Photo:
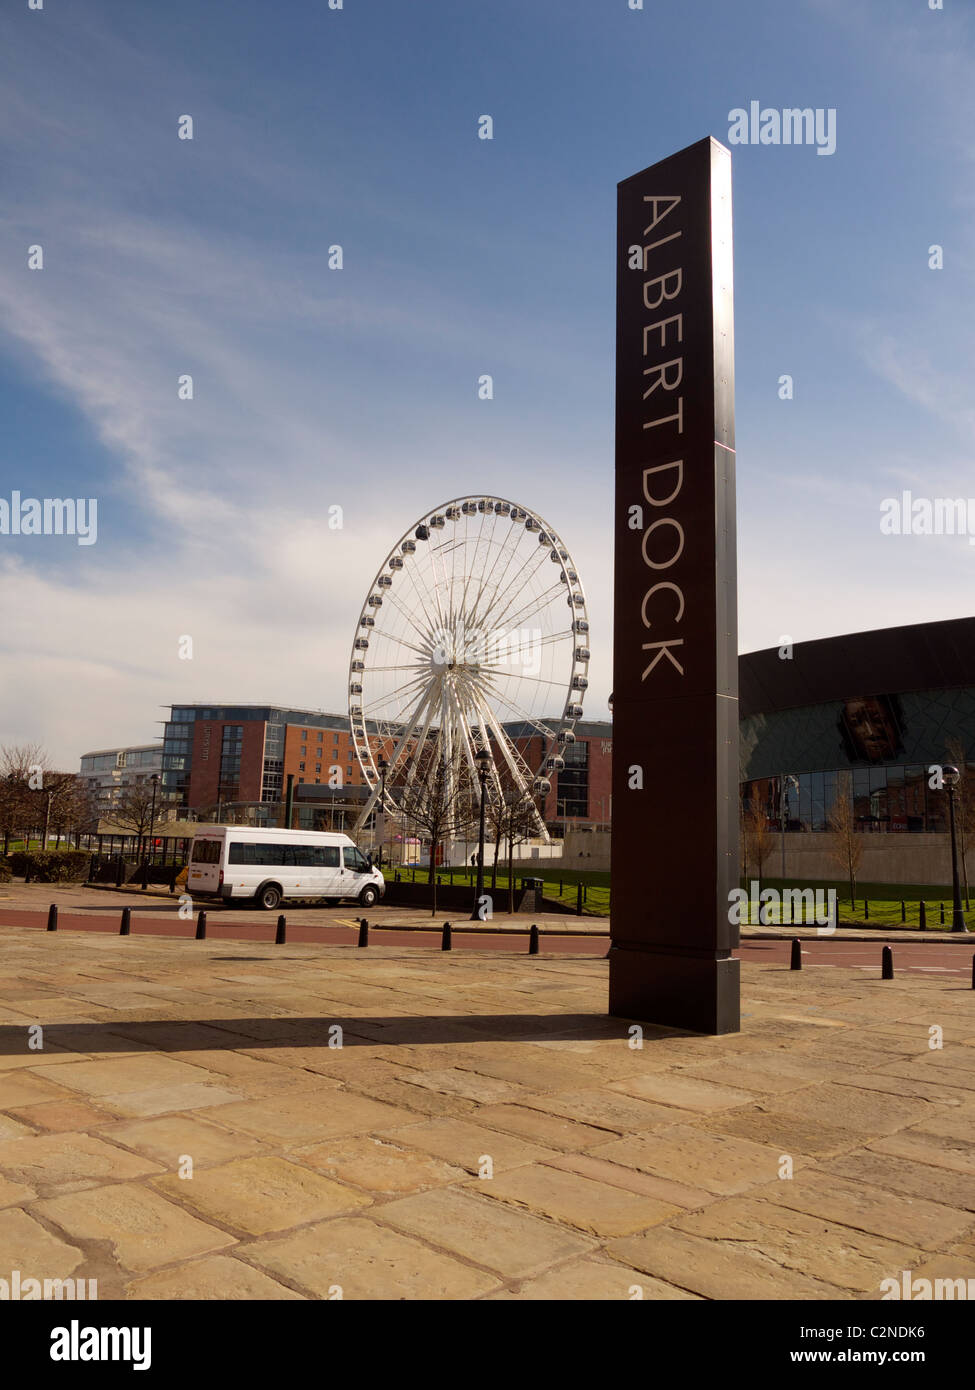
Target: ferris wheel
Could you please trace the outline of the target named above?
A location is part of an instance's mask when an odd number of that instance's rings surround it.
[[[423,781],[436,777],[439,787],[477,786],[477,752],[490,750],[487,796],[525,805],[539,837],[548,842],[543,809],[553,775],[565,767],[565,748],[576,741],[573,727],[581,715],[590,657],[587,607],[582,583],[566,547],[554,529],[534,512],[503,499],[479,496],[458,498],[424,515],[391,549],[369,589],[359,617],[351,655],[349,682],[350,727],[357,759],[371,792],[356,824],[360,829],[385,793],[384,811],[396,809],[397,796],[422,794]],[[387,759],[384,778],[378,760]]]

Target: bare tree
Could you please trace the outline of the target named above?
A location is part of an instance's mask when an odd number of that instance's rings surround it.
[[[852,792],[852,778],[849,772],[838,775],[836,799],[828,817],[832,838],[830,857],[835,866],[849,879],[851,907],[855,903],[856,881],[862,858],[863,847],[862,836],[857,829]]]
[[[445,838],[468,831],[477,813],[479,788],[475,791],[475,779],[465,763],[460,765],[451,777],[449,767],[434,746],[420,752],[412,775],[398,790],[399,813],[430,841],[429,879],[432,889],[432,915],[437,911],[437,887],[436,860],[438,849]]]
[[[748,878],[749,863],[754,866],[756,878],[760,891],[764,867],[774,848],[775,834],[764,806],[757,800],[743,803],[741,820],[742,848],[746,882]]]
[[[514,867],[514,846],[528,841],[537,833],[539,812],[536,796],[508,778],[500,784],[503,798],[501,817],[502,833],[507,840],[508,880],[508,911],[512,914],[515,910]]]
[[[153,807],[153,785],[149,780],[126,787],[117,803],[111,809],[110,818],[115,825],[138,836],[140,844],[150,835],[154,824],[160,823],[168,813],[165,802],[161,798],[156,785],[155,803]]]
[[[89,786],[77,775],[67,774],[68,780],[60,781],[55,794],[49,802],[50,823],[59,841],[66,833],[74,836],[76,848],[82,833],[91,833],[97,831],[98,813],[96,802]]]
[[[25,840],[38,821],[41,806],[35,792],[47,761],[46,754],[38,744],[0,747],[0,827],[4,840],[4,855],[8,852],[11,838]]]
[[[54,770],[40,745],[30,744],[0,749],[0,811],[2,815],[5,851],[8,847],[11,836],[19,831],[28,843],[31,830],[42,826],[41,849],[46,849],[52,826],[59,830],[78,830],[89,805],[78,774]]]

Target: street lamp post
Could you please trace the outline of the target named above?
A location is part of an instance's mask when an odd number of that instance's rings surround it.
[[[962,908],[958,867],[955,813],[955,790],[960,781],[961,775],[957,767],[947,765],[942,768],[943,781],[948,791],[952,867],[953,907],[952,932],[968,932]]]
[[[157,787],[160,781],[160,774],[154,773],[151,777],[152,792],[150,816],[150,820],[148,854],[150,859],[152,858],[154,835],[154,824],[156,795]]]
[[[787,804],[788,800],[787,785],[791,783],[798,789],[798,779],[793,775],[780,774],[780,832],[781,854],[781,877],[784,882],[786,875],[786,844],[785,839],[787,823]]]
[[[479,830],[476,884],[474,902],[470,917],[471,921],[481,920],[480,913],[480,901],[483,895],[484,887],[485,808],[486,785],[492,760],[489,750],[485,747],[478,752],[475,758],[480,786]]]
[[[385,755],[380,754],[378,761],[378,766],[381,778],[381,797],[380,804],[382,816],[382,832],[379,849],[379,862],[378,867],[382,869],[383,857],[383,850],[385,835],[385,809],[386,779],[389,763]]]

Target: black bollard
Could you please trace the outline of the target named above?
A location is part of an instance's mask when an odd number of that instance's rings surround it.
[[[30,859],[28,854],[25,863],[24,883],[26,887],[31,881],[30,864]]]
[[[276,946],[286,944],[286,919],[285,915],[278,915],[275,941]]]
[[[801,952],[801,942],[799,938],[793,938],[791,945],[791,953],[790,970],[800,970],[802,967]]]
[[[358,942],[358,947],[363,948],[368,947],[369,941],[368,937],[369,931],[369,924],[366,918],[360,919]]]
[[[202,940],[206,939],[206,911],[200,910],[198,915],[195,938],[197,940]]]
[[[90,882],[94,881],[97,858],[97,855],[92,855],[90,860],[87,881]]]
[[[577,886],[577,894],[576,915],[583,915],[582,911],[583,897],[583,887],[581,881]]]
[[[122,910],[120,929],[119,934],[123,936],[130,936],[131,922],[131,909],[127,907]]]
[[[142,891],[146,891],[148,887],[148,860],[144,859],[142,864],[141,881],[141,887]]]
[[[539,952],[539,931],[537,925],[533,924],[530,929],[528,955],[537,955]]]
[[[919,904],[919,930],[927,930],[926,905],[923,899]]]
[[[177,866],[174,864],[171,869],[169,881],[169,891],[170,895],[175,894],[177,874]]]
[[[944,904],[945,903],[941,902],[940,907],[940,924],[945,926],[945,913]]]
[[[452,950],[452,937],[451,924],[449,921],[445,921],[442,934],[442,943],[441,947],[442,951],[448,951]]]
[[[867,899],[864,899],[864,920],[869,920],[869,904]]]
[[[124,861],[120,855],[117,867],[116,874],[115,885],[117,888],[122,886],[123,882]]]
[[[902,911],[902,915],[901,917],[902,923],[906,923],[907,918],[906,915],[906,904],[905,900],[902,900],[901,907]]]
[[[58,927],[58,916],[56,904],[51,903],[49,910],[47,924],[47,932],[56,931]]]
[[[972,989],[975,990],[975,955],[973,955],[972,968]]]
[[[884,946],[882,953],[882,980],[892,980],[894,977],[892,949],[888,946]]]

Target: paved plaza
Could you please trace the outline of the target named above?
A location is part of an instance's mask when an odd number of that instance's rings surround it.
[[[879,1299],[884,1278],[975,1279],[975,993],[958,976],[913,975],[886,981],[853,969],[789,971],[783,963],[742,963],[743,1032],[715,1039],[646,1028],[641,1048],[626,1021],[607,1018],[604,941],[588,957],[418,950],[414,947],[218,941],[1,927],[0,942],[0,1276],[98,1279],[98,1297],[145,1299]]]

